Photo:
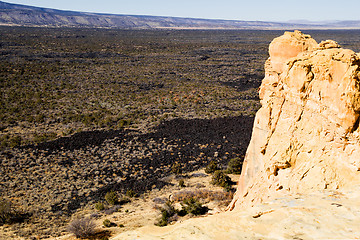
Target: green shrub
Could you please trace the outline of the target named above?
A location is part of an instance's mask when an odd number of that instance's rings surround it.
[[[111,221],[107,219],[106,218],[103,222],[103,225],[108,228],[109,227],[113,226],[112,225]]]
[[[212,177],[211,184],[223,187],[226,190],[230,190],[233,182],[232,183],[231,178],[222,171],[220,170],[216,170],[218,171],[215,171]]]
[[[184,179],[180,179],[178,184],[179,184],[180,187],[186,187]]]
[[[243,161],[240,158],[236,157],[237,158],[233,158],[229,161],[226,172],[230,174],[241,174],[242,165]]]
[[[169,219],[176,214],[176,211],[174,207],[172,202],[171,201],[167,201],[161,209],[161,216],[159,220],[154,224],[157,226],[161,226],[159,227],[165,226],[169,223]]]
[[[105,209],[105,207],[103,203],[101,202],[97,202],[95,205],[95,209],[99,211],[101,211]]]
[[[113,191],[109,191],[111,192],[106,193],[105,198],[106,202],[111,205],[116,205],[114,204],[118,203],[118,198],[117,194]]]
[[[95,228],[96,228],[96,224],[89,218],[82,218],[80,219],[76,219],[74,220],[68,225],[67,230],[68,232],[72,233],[78,238],[88,238],[96,234],[97,232]]]
[[[221,168],[218,167],[218,164],[215,162],[217,161],[210,161],[210,162],[206,168],[205,167],[205,171],[208,175],[209,174],[213,173]]]
[[[128,189],[125,195],[128,197],[133,198],[133,197],[137,197],[137,195],[134,190],[130,189]]]
[[[198,215],[202,215],[206,213],[208,210],[208,208],[203,206],[202,205],[200,201],[197,198],[191,197],[190,198],[184,199],[182,203],[181,204],[183,209],[186,214]]]
[[[167,226],[168,224],[168,219],[171,217],[168,212],[164,211],[161,211],[161,217],[155,225],[160,227]]]

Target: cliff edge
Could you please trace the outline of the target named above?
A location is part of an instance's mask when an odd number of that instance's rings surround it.
[[[359,124],[360,102],[360,56],[351,50],[343,49],[334,41],[329,40],[318,43],[308,35],[296,31],[288,32],[272,41],[269,47],[270,56],[265,65],[265,75],[260,88],[261,109],[257,112],[253,128],[252,138],[247,151],[236,195],[228,209],[233,209],[239,206],[252,206],[273,197],[297,193],[310,193],[317,190],[328,189],[332,190],[347,189],[360,183],[360,133]]]
[[[253,239],[357,239],[360,234],[360,176],[360,133],[359,124],[360,102],[360,55],[350,50],[342,49],[336,42],[329,40],[318,43],[308,35],[296,32],[288,32],[272,41],[269,48],[270,57],[265,64],[265,77],[260,88],[261,109],[257,112],[253,128],[252,138],[248,148],[236,194],[232,202],[228,207],[229,211],[204,218],[195,218],[163,228],[149,226],[120,234],[112,239]]]

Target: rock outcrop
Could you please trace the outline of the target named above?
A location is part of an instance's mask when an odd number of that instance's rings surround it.
[[[328,40],[318,44],[308,35],[295,31],[275,39],[270,45],[270,57],[265,65],[266,74],[260,88],[261,108],[256,115],[251,141],[249,145],[235,197],[229,207],[229,211],[204,218],[192,219],[164,228],[149,226],[118,235],[113,239],[255,239],[357,239],[360,233],[359,221],[360,217],[360,144],[359,114],[360,110],[360,56],[352,51],[343,49],[335,42]]]
[[[265,65],[265,77],[260,88],[261,109],[257,113],[253,128],[252,138],[248,148],[236,194],[229,208],[231,210],[239,207],[252,206],[278,196],[283,196],[287,194],[308,193],[324,189],[335,190],[345,190],[360,183],[360,132],[359,125],[360,103],[360,55],[350,50],[342,49],[335,41],[327,40],[318,44],[308,35],[296,31],[287,33],[273,40],[269,47],[270,56]]]

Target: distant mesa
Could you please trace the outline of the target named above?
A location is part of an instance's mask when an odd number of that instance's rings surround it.
[[[360,184],[360,130],[359,126],[360,104],[360,55],[350,50],[342,49],[336,41],[329,40],[318,43],[308,35],[296,31],[287,33],[273,40],[269,47],[270,56],[265,65],[265,75],[260,88],[261,109],[257,112],[253,128],[252,138],[248,148],[236,195],[229,209],[250,206],[281,196],[285,196],[289,194],[307,194],[324,189],[333,190],[346,190]]]
[[[193,18],[162,17],[156,16],[121,15],[78,12],[72,11],[64,11],[52,9],[35,7],[8,3],[0,1],[0,25],[7,26],[59,27],[75,27],[98,28],[140,29],[250,29],[266,30],[287,29],[360,29],[360,21],[313,22],[304,22],[300,21],[282,23],[278,22],[254,21],[222,20],[201,19]]]

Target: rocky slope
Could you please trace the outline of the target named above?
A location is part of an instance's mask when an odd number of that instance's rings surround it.
[[[360,107],[359,103],[360,55],[350,50],[342,49],[336,42],[328,40],[318,44],[308,35],[296,31],[286,33],[282,36],[273,40],[269,47],[270,57],[265,65],[266,74],[260,89],[260,94],[262,107],[256,115],[251,142],[248,148],[236,195],[229,207],[230,211],[205,218],[192,220],[166,228],[160,229],[152,226],[121,234],[113,239],[332,239],[354,239],[359,236],[360,228],[356,223],[360,220],[360,205],[357,200],[360,195],[360,177],[359,113]]]

